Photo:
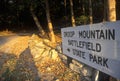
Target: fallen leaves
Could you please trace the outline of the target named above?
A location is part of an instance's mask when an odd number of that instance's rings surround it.
[[[28,41],[30,37],[28,36],[24,36],[22,37],[17,37],[13,39],[15,40],[11,40],[3,45],[0,49],[0,53],[1,52],[9,54],[13,54],[19,57],[19,56],[28,46]]]
[[[0,54],[0,80],[7,81],[7,80],[16,81],[45,81],[43,80],[50,81],[79,81],[79,75],[76,73],[67,68],[62,62],[57,54],[56,50],[54,49],[55,47],[55,45],[50,44],[50,42],[45,39],[47,42],[47,46],[45,43],[44,39],[40,38],[36,35],[32,35],[31,37],[27,36],[20,36],[15,38],[10,41],[6,42],[0,49],[1,53]],[[35,58],[36,57],[38,58]]]
[[[13,32],[8,30],[8,29],[5,30],[0,32],[0,36],[4,36],[15,35],[15,33],[13,33]]]

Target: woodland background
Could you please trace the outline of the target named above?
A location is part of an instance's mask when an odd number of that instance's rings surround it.
[[[38,31],[44,36],[47,31],[47,35],[48,33],[51,40],[51,41],[55,42],[55,39],[54,34],[60,32],[60,30],[62,27],[66,27],[82,25],[96,23],[108,21],[115,21],[120,19],[120,1],[118,0],[0,0],[0,30],[4,30],[6,29],[14,31],[23,30],[28,30],[28,29],[33,31],[37,30]]]

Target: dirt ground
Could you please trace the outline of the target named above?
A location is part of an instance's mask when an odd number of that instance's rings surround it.
[[[0,81],[79,81],[79,75],[68,68],[64,65],[58,55],[57,51],[55,51],[55,44],[53,45],[48,39],[44,39],[40,38],[35,34],[31,34],[25,33],[19,34],[13,33],[9,31],[2,31],[4,32],[0,32]],[[59,42],[62,40],[58,37],[60,36],[56,36],[57,41]],[[54,45],[53,46],[53,47],[50,46]]]

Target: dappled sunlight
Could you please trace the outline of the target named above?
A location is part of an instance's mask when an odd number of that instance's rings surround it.
[[[111,47],[105,47],[110,44],[113,47],[114,43],[110,43],[119,35],[114,30],[114,28],[112,33],[109,33],[109,26],[120,26],[118,25],[110,24],[103,25],[109,21],[116,21],[120,19],[120,0],[63,0],[30,0],[32,1],[26,0],[0,0],[0,81],[88,81],[92,81],[96,75],[90,67],[86,69],[87,65],[92,65],[93,68],[95,63],[96,65],[97,63],[95,71],[97,69],[104,72],[104,70],[109,69],[107,62],[113,65],[115,64],[108,60],[107,56],[114,58],[109,55],[115,56],[113,53],[119,52],[118,48],[112,47],[113,50],[106,51],[111,48]],[[64,32],[64,28],[66,32],[75,30],[74,36],[66,36],[70,34],[69,33],[65,36],[63,36]],[[104,33],[112,35],[113,40],[111,41],[109,35],[104,35]],[[100,69],[99,65],[106,66],[106,67]],[[82,28],[80,33],[79,28],[82,24]],[[101,23],[101,25],[93,25],[96,23]],[[116,68],[115,71],[120,67],[112,67],[113,69]],[[87,35],[86,33],[92,34],[92,36]],[[100,30],[106,29],[105,32]],[[91,26],[95,26],[97,28],[93,29],[95,28]],[[92,27],[87,29],[86,27]],[[97,53],[101,53],[96,56]],[[120,58],[117,55],[116,58]],[[93,32],[89,32],[89,30],[92,31]],[[119,42],[118,40],[114,42]],[[116,39],[119,40],[119,37]],[[73,27],[75,29],[71,29]],[[101,78],[100,76],[97,78]],[[87,32],[83,31],[86,30]],[[104,43],[106,44],[101,44]],[[118,55],[120,54],[115,54]]]
[[[14,40],[12,40],[13,38],[6,40],[9,41],[0,46],[0,51],[5,53],[12,54],[16,54],[14,55],[19,56],[19,53],[20,55],[23,51],[24,50],[28,47],[28,44],[29,36],[25,36],[21,37],[15,37]]]
[[[18,36],[14,38],[13,37],[10,41],[10,39],[1,46],[0,51],[1,52],[0,55],[0,81],[26,81],[26,80],[29,81],[39,81],[40,79],[38,75],[38,72],[34,62],[33,57],[31,54],[29,49],[28,48],[28,41],[30,37],[28,36]]]
[[[6,36],[15,35],[17,34],[12,31],[9,31],[7,28],[6,30],[0,31],[0,36]]]
[[[22,35],[16,36],[11,36],[11,37],[7,39],[7,37],[5,38],[1,38],[3,41],[6,40],[3,44],[0,44],[0,81],[34,81],[38,81],[43,80],[41,81],[48,80],[53,81],[57,80],[62,81],[72,81],[73,79],[76,81],[78,81],[79,78],[76,77],[80,76],[76,73],[67,68],[62,62],[58,55],[58,53],[55,48],[57,44],[59,44],[61,40],[62,39],[56,36],[59,43],[53,43],[49,41],[51,40],[41,38],[37,35],[33,34],[32,36],[26,35],[27,36]]]

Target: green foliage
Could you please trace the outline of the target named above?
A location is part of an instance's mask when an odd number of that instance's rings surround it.
[[[25,8],[24,7],[23,5],[19,5],[18,8],[19,11],[21,11]]]
[[[76,24],[78,25],[87,24],[89,21],[89,17],[84,15],[82,15],[76,18]]]
[[[29,9],[30,9],[30,6],[32,6],[34,12],[37,17],[38,17],[41,24],[46,25],[45,7],[45,0],[0,0],[0,26],[1,24],[8,25],[15,25],[13,24],[19,25],[21,23],[26,23],[26,21],[30,23],[29,21],[33,22],[32,21],[32,18],[30,18],[31,16]],[[60,23],[66,22],[64,23],[68,24],[70,22],[70,18],[69,18],[68,17],[70,16],[70,5],[69,0],[65,0],[67,1],[66,4],[67,4],[65,8],[64,0],[49,0],[50,15],[53,22],[53,24],[54,24],[58,23],[55,21],[61,21]],[[73,4],[74,12],[75,17],[77,17],[76,20],[76,24],[80,24],[79,25],[83,24],[87,24],[89,21],[89,16],[88,18],[89,12],[89,0],[73,0]],[[94,22],[99,21],[97,22],[101,22],[103,19],[104,4],[104,0],[92,0],[93,19]],[[117,0],[116,3],[117,12],[117,16],[120,20],[119,12],[120,14],[119,7],[119,0]],[[62,18],[64,19],[60,20]],[[106,2],[107,4],[107,1]]]

